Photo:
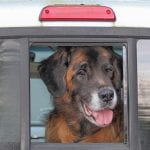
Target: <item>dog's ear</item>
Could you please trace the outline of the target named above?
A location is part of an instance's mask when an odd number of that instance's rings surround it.
[[[113,64],[114,68],[113,81],[113,83],[116,89],[119,90],[120,90],[120,89],[122,86],[123,70],[122,61],[122,57],[116,53],[114,52],[113,56],[114,55],[113,59],[114,58]]]
[[[66,72],[69,62],[69,55],[70,55],[69,51],[69,47],[59,47],[57,52],[55,53],[51,56],[45,60],[42,61],[38,68],[40,76],[46,85],[49,91],[54,97],[58,97],[64,94],[65,90],[66,90],[66,86],[65,77]]]

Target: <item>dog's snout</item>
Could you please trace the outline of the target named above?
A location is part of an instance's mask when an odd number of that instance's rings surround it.
[[[98,95],[100,99],[104,102],[108,102],[107,103],[113,99],[114,97],[114,91],[112,89],[108,88],[102,88],[101,90],[100,88]]]

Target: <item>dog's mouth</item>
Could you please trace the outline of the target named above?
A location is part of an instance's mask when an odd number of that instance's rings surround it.
[[[113,111],[109,108],[105,108],[101,110],[95,111],[91,109],[85,104],[81,105],[83,106],[83,110],[85,114],[87,119],[91,122],[95,124],[96,126],[103,127],[108,126],[110,123],[111,125],[111,123],[113,119]]]

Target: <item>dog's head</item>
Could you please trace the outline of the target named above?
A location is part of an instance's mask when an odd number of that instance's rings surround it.
[[[70,103],[77,106],[82,115],[88,120],[97,126],[102,127],[109,125],[112,121],[113,117],[113,110],[116,106],[118,102],[117,92],[121,87],[121,76],[122,60],[120,56],[113,52],[112,47],[60,47],[58,51],[47,59],[43,61],[39,67],[39,70],[41,77],[45,83],[50,93],[55,97],[61,97],[66,93],[70,95]]]

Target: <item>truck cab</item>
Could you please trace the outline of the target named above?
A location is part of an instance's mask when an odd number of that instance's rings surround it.
[[[27,149],[60,148],[57,144],[52,146],[45,144],[45,124],[46,115],[54,109],[53,97],[48,91],[44,83],[40,77],[37,68],[41,61],[54,54],[57,50],[57,46],[94,46],[92,45],[112,46],[114,51],[123,58],[123,91],[122,93],[124,101],[124,118],[126,136],[128,137],[124,142],[126,148],[120,148],[124,149],[134,150],[138,147],[140,149],[148,150],[150,146],[149,142],[150,132],[150,102],[149,98],[150,72],[149,66],[150,62],[149,58],[150,54],[149,50],[150,44],[150,22],[148,18],[150,11],[150,2],[146,1],[133,0],[122,1],[112,0],[108,1],[86,0],[80,0],[76,1],[72,0],[53,1],[31,0],[16,0],[8,1],[0,1],[0,16],[1,20],[0,25],[0,95],[0,148],[11,150],[13,146],[14,148],[23,150]],[[93,7],[98,8],[97,13],[92,12]],[[119,149],[120,145],[112,146],[113,149]],[[95,149],[99,146],[93,147],[87,146],[88,149]],[[103,145],[104,149],[110,148],[111,146]],[[94,16],[100,12],[100,16]],[[78,11],[76,11],[76,7],[79,7]],[[63,149],[70,148],[65,146]],[[62,6],[62,10],[58,9]],[[50,15],[54,12],[54,16]],[[46,146],[41,146],[43,143]],[[89,13],[90,15],[85,15]]]

